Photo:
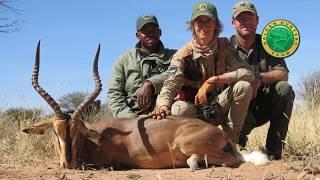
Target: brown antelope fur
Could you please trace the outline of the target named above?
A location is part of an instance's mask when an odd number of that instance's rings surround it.
[[[39,86],[38,81],[40,54],[40,41],[37,47],[36,59],[33,74],[32,83],[37,92],[45,99],[55,112],[55,117],[45,121],[40,122],[22,131],[32,134],[43,134],[48,128],[53,128],[54,146],[60,160],[60,166],[66,168],[78,168],[82,163],[93,164],[99,166],[112,166],[123,165],[127,167],[138,168],[162,168],[189,167],[194,170],[197,169],[199,163],[204,164],[204,159],[208,164],[217,165],[236,166],[242,161],[242,157],[236,149],[233,143],[226,133],[214,126],[198,119],[172,116],[161,120],[155,120],[149,117],[142,117],[123,119],[110,118],[88,126],[84,122],[79,120],[79,114],[87,106],[94,101],[100,92],[102,87],[98,71],[98,62],[100,47],[98,48],[94,62],[93,68],[96,85],[94,92],[83,102],[79,106],[71,116],[62,112],[59,106],[49,94]]]

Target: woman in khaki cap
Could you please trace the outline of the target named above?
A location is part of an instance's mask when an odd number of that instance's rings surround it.
[[[249,65],[238,58],[227,39],[218,37],[222,29],[217,13],[216,8],[213,4],[205,2],[201,2],[194,5],[189,27],[193,35],[191,41],[185,44],[173,57],[169,69],[168,67],[169,78],[165,81],[157,100],[157,106],[151,114],[155,118],[160,119],[165,117],[170,114],[193,117],[199,117],[206,121],[215,124],[221,124],[224,129],[230,136],[233,141],[237,142],[252,94],[250,83],[254,78],[254,74],[251,70]],[[216,114],[220,114],[218,118]]]

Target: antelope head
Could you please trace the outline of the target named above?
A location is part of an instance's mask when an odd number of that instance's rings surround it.
[[[54,144],[55,150],[59,157],[60,161],[60,166],[66,168],[75,168],[79,167],[80,163],[78,157],[79,152],[83,143],[84,137],[96,137],[100,135],[93,130],[89,129],[85,126],[83,121],[80,121],[80,116],[81,112],[85,110],[88,105],[92,103],[102,90],[102,86],[98,71],[98,62],[100,50],[100,44],[99,44],[94,61],[93,66],[93,73],[95,81],[95,88],[93,92],[79,105],[71,115],[62,112],[57,102],[41,87],[38,82],[39,71],[40,61],[40,40],[37,46],[34,69],[32,76],[32,84],[34,88],[39,94],[49,105],[53,109],[55,116],[47,120],[39,122],[34,125],[33,126],[23,130],[23,132],[39,135],[43,134],[48,128],[53,128],[54,135]]]

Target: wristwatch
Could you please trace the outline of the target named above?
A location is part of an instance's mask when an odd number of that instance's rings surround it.
[[[259,72],[255,72],[255,77],[260,80],[262,80],[262,76]]]

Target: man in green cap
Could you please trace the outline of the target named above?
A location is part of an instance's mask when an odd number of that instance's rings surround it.
[[[198,117],[216,125],[221,124],[224,130],[231,138],[234,142],[238,141],[240,133],[252,95],[252,89],[250,83],[254,78],[254,74],[249,65],[237,57],[235,52],[227,38],[220,38],[219,35],[222,30],[222,26],[217,14],[216,8],[213,4],[206,2],[201,2],[194,5],[189,27],[192,32],[192,39],[181,48],[177,52],[172,59],[169,69],[169,78],[165,81],[157,100],[157,106],[151,114],[155,118],[159,119],[164,118],[169,114],[193,117]]]
[[[253,90],[253,99],[250,104],[248,114],[240,136],[239,143],[241,146],[245,147],[247,140],[247,136],[253,128],[258,127],[270,121],[270,125],[267,136],[266,147],[268,155],[272,159],[280,159],[282,154],[282,150],[284,146],[284,141],[286,137],[294,100],[295,94],[291,86],[287,83],[288,79],[288,69],[283,58],[275,58],[266,53],[261,43],[261,35],[255,33],[259,20],[256,8],[250,1],[240,1],[234,5],[232,12],[232,24],[236,31],[236,35],[231,36],[231,41],[233,45],[238,52],[240,57],[245,60],[255,68],[255,79],[252,84]]]
[[[164,72],[166,71],[170,63],[170,57],[177,51],[165,48],[164,47],[160,39],[161,33],[157,18],[153,15],[146,15],[138,17],[136,24],[136,36],[139,41],[134,48],[130,49],[118,58],[115,64],[109,84],[108,97],[108,104],[114,117],[134,117],[145,114],[148,114],[154,107],[157,94],[159,93],[163,83],[167,76]]]

